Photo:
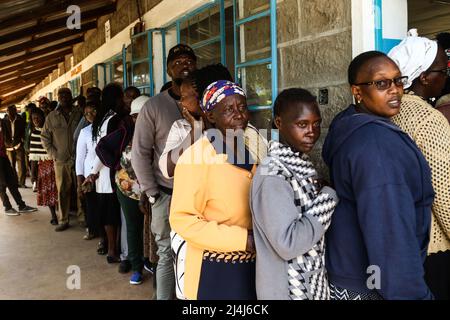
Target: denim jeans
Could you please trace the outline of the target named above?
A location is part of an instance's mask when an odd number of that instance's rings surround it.
[[[171,245],[169,215],[171,196],[161,192],[161,195],[152,207],[152,213],[151,230],[155,237],[156,243],[158,248],[157,253],[159,257],[156,273],[156,283],[157,281],[156,296],[157,300],[171,300],[174,298],[175,288],[175,278],[173,262],[173,257],[171,251]]]

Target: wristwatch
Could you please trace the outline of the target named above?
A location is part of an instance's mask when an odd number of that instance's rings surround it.
[[[157,199],[161,196],[160,195],[158,192],[157,194],[150,196],[149,197],[149,201],[151,205],[152,203],[152,205],[156,203]]]

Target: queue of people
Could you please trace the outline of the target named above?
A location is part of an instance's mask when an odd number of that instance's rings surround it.
[[[436,41],[420,37],[413,31],[388,54],[376,51],[364,52],[353,59],[348,69],[348,81],[354,101],[333,119],[323,145],[322,156],[331,174],[322,178],[308,155],[320,138],[322,117],[316,97],[303,88],[286,89],[279,94],[273,106],[273,129],[278,131],[279,139],[268,141],[252,124],[245,91],[233,79],[227,68],[220,64],[197,68],[197,58],[193,49],[181,43],[170,49],[167,59],[167,70],[173,81],[154,97],[147,97],[132,86],[124,90],[119,84],[110,83],[102,91],[91,87],[84,102],[74,108],[71,90],[64,88],[58,91],[58,107],[50,112],[44,107],[30,109],[30,136],[29,159],[33,164],[39,206],[48,206],[57,232],[68,229],[71,204],[78,203],[79,223],[87,222],[85,240],[100,238],[97,253],[106,255],[107,264],[119,263],[119,272],[131,272],[130,285],[142,284],[144,269],[153,274],[154,299],[223,300],[315,300],[450,299],[450,124],[446,117],[448,88],[449,35],[439,35]],[[22,212],[34,210],[24,204],[17,189],[21,182],[14,170],[13,154],[20,159],[21,145],[9,128],[25,128],[10,109],[0,137],[1,195],[6,211],[13,210],[4,190],[9,188]]]

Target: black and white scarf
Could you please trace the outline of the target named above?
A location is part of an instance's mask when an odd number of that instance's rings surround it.
[[[269,162],[267,165],[268,170],[267,174],[282,177],[290,184],[293,189],[295,197],[294,200],[295,204],[298,209],[298,219],[300,219],[305,215],[313,216],[324,226],[325,230],[329,227],[332,215],[337,204],[337,198],[330,194],[335,192],[330,188],[320,190],[316,181],[318,176],[313,164],[307,155],[294,151],[289,147],[277,141],[270,141],[268,156]],[[289,297],[294,300],[328,300],[330,296],[328,281],[325,266],[325,242],[323,236],[308,252],[294,259],[288,261]]]

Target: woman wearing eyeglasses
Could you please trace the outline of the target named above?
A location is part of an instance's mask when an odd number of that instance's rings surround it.
[[[100,217],[97,211],[95,188],[90,189],[82,187],[85,178],[89,176],[90,170],[94,162],[96,154],[95,151],[95,145],[92,139],[92,124],[96,116],[99,102],[95,101],[89,101],[83,109],[84,118],[89,125],[82,129],[81,130],[77,140],[75,169],[77,177],[77,192],[79,197],[84,201],[86,208],[87,231],[83,238],[85,240],[91,240],[100,235],[103,243],[105,237],[101,230]]]
[[[404,86],[407,80],[393,61],[382,52],[372,51],[357,56],[351,63],[348,70],[348,78],[356,104],[351,105],[333,120],[323,147],[323,157],[330,170],[331,181],[340,199],[327,234],[326,268],[328,272],[331,299],[339,300],[418,299],[431,299],[432,295],[424,279],[424,263],[429,238],[431,207],[434,195],[428,164],[420,151],[408,136],[389,120],[399,112]]]
[[[447,66],[448,59],[444,50],[435,41],[416,36],[409,36],[390,52],[389,56],[397,63],[402,73],[410,77],[406,86],[406,93],[403,97],[400,112],[391,120],[396,124],[412,138],[420,149],[431,168],[433,188],[436,194],[432,209],[432,222],[430,243],[428,249],[428,256],[425,263],[425,278],[436,299],[450,300],[450,161],[450,127],[444,115],[429,104],[431,98],[439,97],[445,85],[448,71]]]

